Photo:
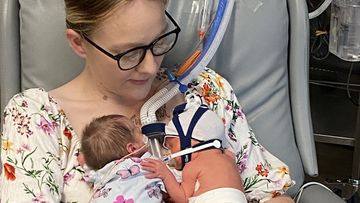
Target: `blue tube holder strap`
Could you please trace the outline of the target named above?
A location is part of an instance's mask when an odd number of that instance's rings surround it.
[[[151,123],[146,125],[141,128],[143,134],[150,138],[153,137],[163,136],[162,137],[165,135],[165,123]]]

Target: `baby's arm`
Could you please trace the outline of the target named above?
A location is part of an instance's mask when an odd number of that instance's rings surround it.
[[[187,203],[189,198],[193,193],[195,181],[195,178],[193,181],[189,181],[189,177],[191,177],[191,173],[190,175],[189,172],[185,173],[183,171],[183,181],[181,184],[177,182],[175,176],[174,176],[166,165],[166,164],[159,160],[148,158],[141,162],[142,169],[149,172],[149,173],[144,176],[147,178],[158,178],[162,179],[165,185],[166,189],[172,200],[177,203],[183,203],[183,202]]]

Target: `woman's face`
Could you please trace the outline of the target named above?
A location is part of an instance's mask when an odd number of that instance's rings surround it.
[[[148,45],[166,31],[165,16],[165,9],[162,1],[142,0],[133,0],[114,9],[106,19],[102,22],[100,26],[89,38],[104,49],[114,55],[121,53],[133,48],[140,46]],[[163,56],[153,56],[150,50],[147,50],[145,57],[141,63],[133,69],[125,71],[119,69],[116,61],[98,50],[86,41],[86,68],[91,74],[92,78],[96,84],[101,90],[110,95],[114,95],[118,98],[128,101],[137,101],[145,99],[150,92],[152,83],[159,69]]]

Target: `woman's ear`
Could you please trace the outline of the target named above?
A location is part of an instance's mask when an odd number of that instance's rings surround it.
[[[66,36],[70,46],[76,54],[83,58],[87,57],[86,56],[86,52],[84,48],[85,45],[84,45],[82,37],[80,34],[72,29],[66,29]]]

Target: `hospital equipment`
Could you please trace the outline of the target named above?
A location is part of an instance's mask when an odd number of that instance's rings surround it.
[[[346,61],[356,62],[360,60],[360,0],[325,0],[319,7],[319,8],[309,14],[309,20],[317,17],[325,11],[331,3],[331,10],[330,29],[329,33],[330,37],[329,42],[329,51],[340,58]]]
[[[305,0],[265,0],[257,10],[240,0],[234,2],[233,12],[224,37],[209,65],[222,75],[230,82],[246,113],[248,121],[252,127],[260,143],[275,155],[289,165],[292,177],[298,183],[289,191],[289,195],[294,195],[304,181],[304,170],[307,174],[314,175],[318,173],[315,147],[308,102],[308,15]],[[0,76],[1,112],[12,95],[24,89],[32,87],[42,87],[49,90],[58,86],[71,79],[81,71],[84,62],[71,51],[63,33],[65,28],[63,1],[29,0],[0,0]],[[198,40],[198,27],[196,22],[197,16],[190,13],[183,12],[193,4],[186,0],[169,0],[168,12],[176,19],[182,29],[177,47],[166,57],[163,65],[171,67],[183,58],[187,58],[189,53],[193,53],[193,46]],[[312,185],[304,189],[300,202],[305,203],[315,202],[324,203],[344,202],[333,193],[316,185]],[[56,50],[56,54],[49,54],[49,49]]]
[[[345,61],[351,61],[353,62],[360,61],[360,0],[333,0],[331,10],[330,28],[329,51]]]
[[[172,73],[168,72],[170,81],[174,81],[161,90],[146,102],[141,109],[140,117],[143,127],[142,129],[143,133],[149,136],[151,153],[155,156],[161,158],[161,146],[160,141],[164,131],[160,131],[163,129],[163,124],[158,122],[154,113],[180,91],[185,92],[186,88],[185,84],[189,83],[193,79],[199,75],[199,74],[210,61],[216,50],[220,44],[230,18],[234,1],[232,0],[218,0],[217,11],[208,30],[208,32],[201,34],[200,39],[204,40],[201,50],[196,50],[195,53],[199,56],[192,60],[192,63],[185,63],[189,67],[185,67],[182,74],[177,76],[172,75]],[[201,23],[200,32],[205,32],[206,22],[208,20],[210,13],[210,4],[208,0],[203,2],[203,10],[200,21]]]

